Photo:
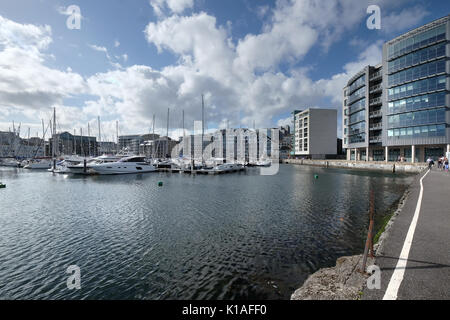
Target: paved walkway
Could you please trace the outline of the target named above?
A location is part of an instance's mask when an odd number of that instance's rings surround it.
[[[381,269],[381,290],[375,290],[365,289],[363,299],[443,299],[450,300],[450,173],[445,173],[435,169],[418,177],[411,188],[410,193],[403,209],[396,219],[383,246],[382,252],[378,253],[376,263]],[[421,197],[421,178],[423,178],[423,188]],[[408,258],[399,260],[400,256]]]

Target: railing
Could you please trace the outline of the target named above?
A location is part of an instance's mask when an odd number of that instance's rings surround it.
[[[373,93],[378,92],[382,90],[382,88],[381,84],[379,84],[370,88],[370,93]]]
[[[377,137],[373,136],[375,137],[370,137],[369,140],[370,143],[378,143],[382,142],[382,137],[380,136],[375,136]]]
[[[381,77],[382,75],[381,71],[377,71],[379,72],[374,73],[370,76],[369,80],[375,80]]]
[[[370,125],[369,129],[371,130],[375,130],[382,129],[382,123],[378,123],[376,124]]]
[[[374,105],[381,104],[382,102],[382,101],[381,97],[379,97],[377,98],[372,99],[369,101],[369,105]]]
[[[380,117],[382,116],[382,112],[381,110],[379,111],[374,111],[369,113],[369,117],[371,118]]]

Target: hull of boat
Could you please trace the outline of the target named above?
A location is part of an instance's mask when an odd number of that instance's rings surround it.
[[[91,166],[89,168],[92,173],[102,175],[114,175],[127,174],[146,173],[155,172],[158,170],[152,165],[145,165],[139,164],[141,165],[133,165],[113,166],[109,165]]]
[[[30,164],[25,166],[24,169],[37,170],[46,170],[52,168],[52,164],[50,163],[37,163],[35,164]]]

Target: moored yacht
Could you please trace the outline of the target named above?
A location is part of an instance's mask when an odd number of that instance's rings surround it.
[[[90,173],[88,172],[91,166],[93,166],[108,163],[112,163],[116,162],[122,158],[124,157],[120,156],[110,156],[105,155],[90,159],[86,159],[86,173],[85,170],[84,159],[80,159],[75,164],[74,162],[67,164],[65,173],[78,174],[83,174]]]
[[[24,169],[39,170],[44,170],[49,169],[52,167],[52,163],[51,159],[31,159],[25,166],[24,164]]]
[[[234,163],[224,163],[226,164],[221,164],[217,166],[212,169],[214,172],[219,173],[231,172],[240,171],[244,169],[244,167],[242,164]]]
[[[132,156],[123,158],[116,162],[91,164],[90,163],[88,167],[91,173],[103,175],[131,174],[134,173],[144,173],[153,172],[157,170],[154,165],[146,161],[145,157],[139,156]]]
[[[5,159],[0,161],[0,166],[9,167],[20,167],[20,162],[14,159]]]

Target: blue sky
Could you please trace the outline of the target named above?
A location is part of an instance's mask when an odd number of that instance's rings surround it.
[[[382,43],[404,32],[450,13],[450,6],[444,1],[282,0],[278,1],[260,0],[136,0],[130,1],[108,0],[83,1],[77,0],[16,0],[0,2],[0,59],[0,119],[0,130],[7,130],[14,120],[25,128],[31,127],[33,133],[39,130],[41,118],[48,121],[52,107],[56,107],[61,130],[85,128],[100,115],[106,138],[114,137],[115,120],[120,121],[121,133],[143,133],[151,127],[152,115],[157,115],[156,130],[164,130],[167,107],[171,109],[171,136],[180,135],[182,109],[186,114],[186,127],[191,129],[194,120],[200,120],[200,96],[205,93],[207,112],[208,128],[223,127],[228,119],[232,126],[252,126],[254,120],[259,128],[288,123],[291,110],[312,107],[337,108],[340,119],[341,90],[350,76],[367,64],[380,62]],[[79,5],[82,17],[81,30],[68,30],[64,11],[71,5]],[[368,4],[378,4],[381,10],[381,30],[368,30],[366,26]]]

